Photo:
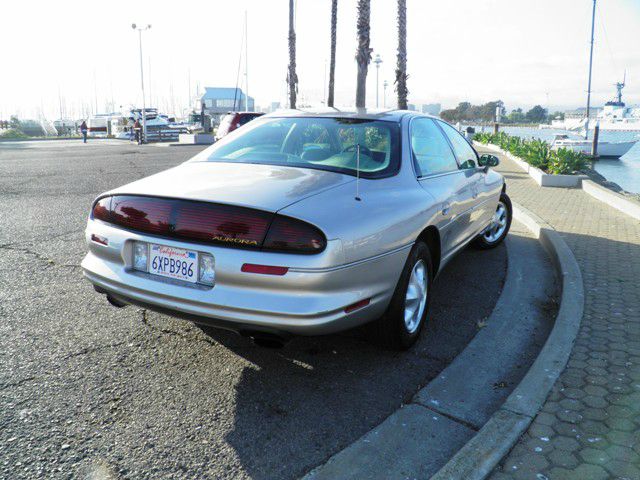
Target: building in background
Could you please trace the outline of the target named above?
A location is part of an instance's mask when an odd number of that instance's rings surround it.
[[[204,110],[205,114],[210,116],[213,122],[218,124],[222,116],[231,111],[255,111],[255,103],[253,98],[249,96],[247,97],[243,91],[239,88],[209,87],[205,87],[205,92],[199,99],[198,105],[195,107],[197,113],[200,113],[204,103]]]
[[[277,110],[281,109],[281,103],[279,102],[271,102],[269,109],[269,112],[273,112]]]

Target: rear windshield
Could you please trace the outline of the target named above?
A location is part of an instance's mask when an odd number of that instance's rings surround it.
[[[258,118],[244,127],[229,134],[196,157],[194,161],[202,161],[203,157],[208,161],[281,165],[325,170],[348,174],[356,175],[358,160],[357,151],[360,151],[359,163],[360,175],[364,178],[379,178],[395,174],[399,167],[399,127],[397,123],[362,119],[322,118],[299,117],[285,118],[271,118]]]

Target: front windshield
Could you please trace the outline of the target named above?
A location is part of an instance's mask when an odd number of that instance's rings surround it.
[[[379,178],[395,174],[399,166],[399,125],[391,122],[359,119],[298,117],[268,118],[257,119],[228,135],[198,156],[199,161],[249,163],[278,165],[318,169],[356,175],[358,145],[360,152],[359,167],[361,176],[365,178]]]

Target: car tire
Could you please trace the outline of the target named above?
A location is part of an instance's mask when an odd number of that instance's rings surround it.
[[[433,275],[433,270],[431,256],[428,246],[422,241],[418,241],[414,246],[409,254],[390,303],[385,314],[372,324],[374,340],[383,347],[398,350],[405,350],[411,347],[417,340],[428,318],[431,295]],[[416,307],[414,314],[410,315],[412,307]],[[420,291],[420,285],[424,285],[424,292]],[[409,300],[413,305],[407,306]],[[413,294],[408,290],[413,289]],[[424,293],[424,298],[419,294]]]
[[[505,240],[511,225],[513,211],[511,201],[507,194],[502,192],[492,222],[483,232],[476,237],[474,244],[477,248],[484,249],[491,249],[496,247]]]

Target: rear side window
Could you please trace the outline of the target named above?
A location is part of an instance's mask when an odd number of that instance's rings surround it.
[[[477,163],[477,156],[475,151],[461,134],[453,127],[443,122],[438,122],[451,142],[456,156],[461,165],[462,164],[469,160]]]
[[[426,176],[436,174],[445,173],[458,170],[458,166],[454,155],[449,144],[440,130],[435,124],[433,120],[428,118],[417,118],[412,121],[410,137],[411,141],[411,146],[417,170],[419,176]]]

